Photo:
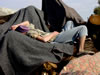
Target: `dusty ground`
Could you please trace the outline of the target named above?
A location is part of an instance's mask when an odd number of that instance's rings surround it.
[[[90,52],[90,50],[96,52],[97,52],[97,49],[95,48],[92,40],[86,40],[85,45],[85,50],[89,50]]]

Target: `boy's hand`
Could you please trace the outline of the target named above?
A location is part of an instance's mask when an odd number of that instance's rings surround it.
[[[18,27],[18,25],[15,25],[11,26],[11,29],[14,30]]]

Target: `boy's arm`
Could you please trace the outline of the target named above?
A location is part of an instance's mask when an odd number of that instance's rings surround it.
[[[55,31],[53,32],[49,35],[43,37],[39,36],[35,39],[45,42],[47,42],[51,39],[59,34],[60,33]]]
[[[17,25],[21,25],[28,26],[30,24],[29,21],[25,21],[19,24]]]
[[[11,26],[11,29],[14,30],[19,26],[21,25],[25,26],[29,26],[30,22],[29,24],[29,21],[26,21],[22,22],[22,23]]]

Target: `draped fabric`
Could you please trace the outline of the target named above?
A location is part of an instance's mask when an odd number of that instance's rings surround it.
[[[74,24],[79,24],[83,22],[84,22],[84,21],[81,16],[77,13],[75,9],[72,8],[67,5],[61,0],[42,0],[42,9],[44,12],[44,16],[46,23],[46,24],[51,26],[50,30],[52,31],[57,30],[57,31],[61,31],[62,25],[63,27],[66,23],[66,21],[71,20],[72,20],[76,23]]]
[[[44,43],[29,37],[25,35],[18,32],[14,31],[10,29],[12,25],[20,23],[27,20],[35,25],[35,27],[44,31],[49,32],[49,30],[46,25],[45,23],[43,11],[41,11],[33,6],[28,6],[28,7],[20,9],[20,10],[11,15],[10,19],[5,23],[4,24],[0,24],[0,66],[3,71],[5,74],[6,75],[28,75],[35,70],[45,62],[49,61],[50,62],[58,63],[62,59],[64,54],[71,55],[73,55],[73,46],[69,44],[65,44],[55,43],[57,44]]]

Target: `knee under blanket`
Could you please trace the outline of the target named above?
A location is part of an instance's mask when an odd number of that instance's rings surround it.
[[[41,30],[49,32],[49,31],[45,24],[43,12],[39,10],[33,6],[28,6],[28,7],[21,9],[17,12],[12,15],[8,22],[4,23],[5,24],[0,25],[0,66],[5,74],[6,75],[29,75],[29,73],[33,71],[37,68],[42,64],[45,62],[49,61],[51,62],[58,63],[62,58],[64,53],[70,55],[74,54],[73,53],[73,46],[69,44],[55,44],[45,43],[38,41],[20,33],[15,31],[9,30],[10,28],[13,24],[17,24],[23,21],[25,21],[27,20],[35,25],[37,29],[38,28],[41,29]]]

